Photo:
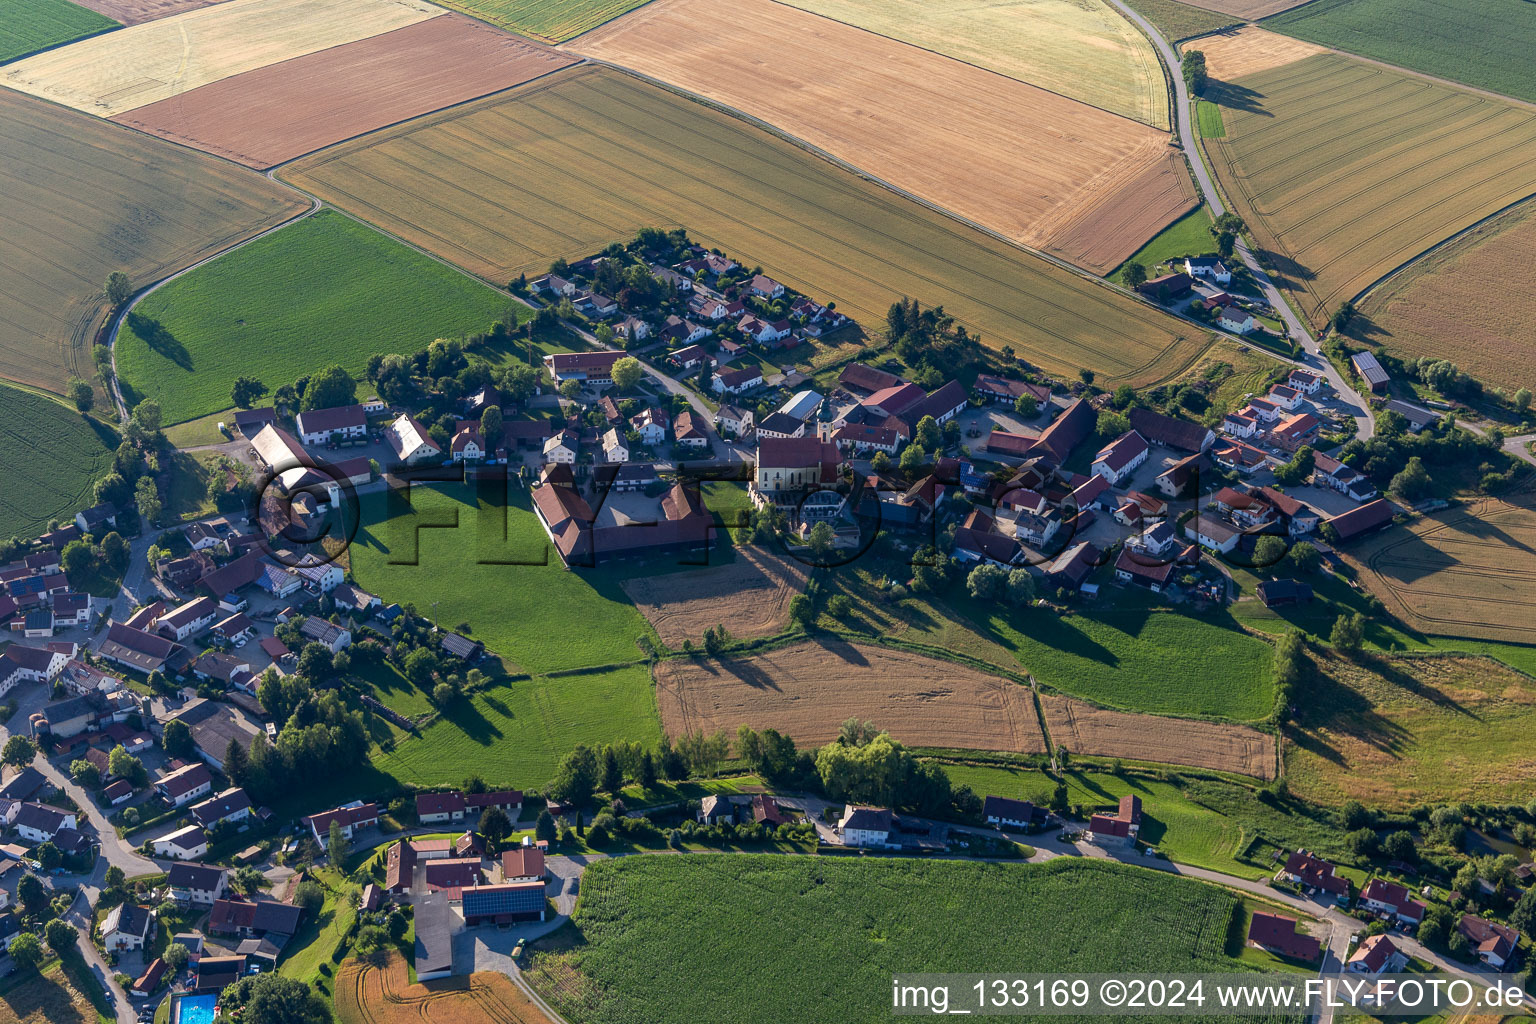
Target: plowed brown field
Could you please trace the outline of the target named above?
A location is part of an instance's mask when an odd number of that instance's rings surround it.
[[[1106,710],[1058,695],[1042,694],[1040,699],[1053,744],[1074,754],[1119,758],[1189,766],[1247,775],[1267,780],[1275,776],[1277,765],[1275,737],[1245,726],[1150,716]]]
[[[851,717],[870,720],[897,740],[912,746],[1043,753],[1045,746],[1031,691],[1023,685],[953,663],[898,650],[833,641],[799,643],[755,657],[729,660],[677,659],[660,662],[655,669],[657,702],[664,730],[672,737],[695,731],[735,730],[743,722],[758,729],[775,728],[805,746],[826,744],[837,736],[840,724]]]
[[[749,114],[882,180],[1027,245],[1068,254],[1098,274],[1114,268],[1161,228],[1194,206],[1193,191],[1160,179],[1183,176],[1183,165],[1169,159],[1169,136],[1149,126],[952,59],[768,0],[738,0],[729,18],[719,18],[712,0],[656,0],[647,6],[577,38],[566,48],[638,71]],[[1090,244],[1082,239],[1085,215],[1099,208],[1111,211],[1090,226],[1103,236]],[[1132,202],[1140,207],[1135,217],[1125,214]]]
[[[356,959],[346,960],[338,971],[335,989],[335,1011],[340,1024],[548,1024],[549,1018],[536,1008],[505,974],[485,972],[422,983],[410,984],[406,962],[393,952],[382,967],[374,967]]]
[[[419,22],[445,13],[443,9],[423,0],[227,0],[227,2],[97,36],[7,65],[0,73],[0,84],[106,118],[252,70]]]
[[[759,548],[745,546],[738,549],[736,562],[712,568],[627,580],[622,587],[668,646],[679,649],[685,639],[700,644],[704,631],[720,623],[737,638],[777,634],[787,622],[789,599],[803,590],[806,576],[803,565]]]
[[[449,14],[367,39],[360,40],[231,77],[124,113],[112,119],[138,129],[263,169],[351,137],[525,82],[573,63],[575,58],[517,38],[462,15]]]
[[[225,1],[221,0],[75,0],[79,5],[98,12],[125,25],[131,25],[156,20]]]

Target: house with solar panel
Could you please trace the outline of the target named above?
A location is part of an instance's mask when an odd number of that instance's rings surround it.
[[[460,907],[466,926],[472,927],[483,924],[503,925],[521,921],[545,921],[547,900],[545,883],[541,880],[526,882],[462,887]]]

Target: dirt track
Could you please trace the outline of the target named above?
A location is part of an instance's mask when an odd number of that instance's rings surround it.
[[[676,659],[662,662],[656,667],[657,701],[664,729],[671,736],[722,729],[732,733],[743,722],[759,729],[772,727],[794,738],[801,746],[819,746],[836,738],[840,724],[851,717],[872,721],[905,745],[1041,753],[1045,746],[1030,691],[1020,684],[959,665],[907,652],[830,640],[795,644],[758,657],[738,660]]]
[[[240,74],[137,108],[112,119],[122,123],[262,170],[348,138],[516,85],[574,63],[574,58],[510,35],[462,15],[452,14]]]
[[[877,177],[1024,244],[1050,249],[1062,226],[1077,223],[1086,209],[1117,205],[1129,189],[1143,209],[1136,219],[1117,215],[1098,222],[1091,270],[1114,266],[1191,205],[1188,191],[1149,180],[1185,174],[1181,164],[1168,160],[1169,135],[1131,120],[943,56],[766,0],[738,0],[729,19],[717,18],[708,0],[659,0],[576,39],[567,48],[668,82],[757,117]],[[1083,244],[1069,240],[1062,251],[1081,252]]]
[[[623,584],[624,590],[668,646],[679,649],[685,639],[700,644],[705,630],[723,624],[732,636],[745,638],[777,634],[788,621],[788,601],[804,589],[805,571],[799,563],[748,545],[737,549],[737,561],[723,566],[630,580]]]
[[[1266,780],[1275,777],[1277,757],[1274,737],[1245,726],[1132,714],[1102,709],[1061,696],[1041,694],[1041,703],[1054,745],[1075,754],[1111,757],[1197,767],[1247,775]]]

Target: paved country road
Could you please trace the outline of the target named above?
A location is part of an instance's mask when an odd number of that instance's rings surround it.
[[[1267,300],[1286,322],[1292,337],[1300,340],[1307,355],[1299,362],[1306,367],[1324,375],[1342,402],[1349,407],[1357,426],[1356,436],[1363,440],[1374,436],[1374,420],[1367,404],[1351,385],[1321,353],[1319,345],[1259,263],[1243,238],[1236,238],[1235,249],[1260,286]],[[1179,58],[1172,46],[1151,23],[1120,0],[1109,1],[1147,35],[1159,52],[1168,68],[1173,85],[1178,134],[1192,173],[1214,217],[1218,217],[1227,211],[1206,167],[1199,145],[1197,132],[1191,121],[1191,101],[1182,74]]]

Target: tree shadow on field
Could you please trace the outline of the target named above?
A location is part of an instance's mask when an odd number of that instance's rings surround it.
[[[81,419],[95,435],[104,448],[115,450],[120,443],[120,436],[112,427],[92,417],[82,414]]]
[[[1267,117],[1274,117],[1273,113],[1267,110],[1264,104],[1265,97],[1263,93],[1234,83],[1210,78],[1202,98],[1215,103],[1228,110],[1247,112]]]
[[[190,372],[193,368],[192,358],[187,350],[164,325],[157,320],[135,312],[130,312],[127,318],[127,323],[131,331],[149,346],[151,350],[175,363],[179,367]]]

